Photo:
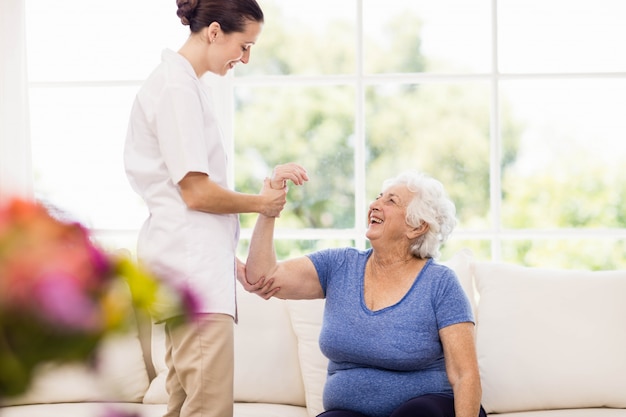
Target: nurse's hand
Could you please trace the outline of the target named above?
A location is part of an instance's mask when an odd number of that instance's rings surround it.
[[[271,279],[265,282],[265,277],[261,278],[257,283],[253,284],[249,283],[246,278],[244,273],[243,275],[238,273],[237,278],[247,292],[253,293],[257,295],[266,300],[270,299],[273,296],[280,290],[280,287],[272,288],[274,281],[275,280]]]
[[[278,217],[286,204],[286,194],[288,190],[287,181],[290,181],[296,185],[301,185],[309,179],[306,170],[301,165],[294,163],[285,163],[287,164],[278,165],[274,168],[271,179],[266,178],[260,194],[266,198],[266,207],[259,212],[268,217]]]
[[[269,178],[266,178],[262,189],[260,195],[263,199],[263,204],[258,213],[268,217],[278,217],[286,204],[287,187],[279,189],[275,189],[271,187]]]

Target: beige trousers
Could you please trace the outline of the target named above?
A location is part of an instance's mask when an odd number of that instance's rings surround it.
[[[166,336],[166,355],[165,359],[168,370],[166,381],[166,387],[169,397],[167,412],[164,417],[233,417],[234,343],[234,321],[231,316],[223,314],[201,314],[194,322],[173,326],[166,322],[165,328]]]

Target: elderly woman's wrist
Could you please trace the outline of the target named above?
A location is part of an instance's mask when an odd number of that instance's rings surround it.
[[[270,179],[269,185],[270,183],[270,188],[277,190],[284,189],[286,186],[286,181],[284,180],[276,180]]]

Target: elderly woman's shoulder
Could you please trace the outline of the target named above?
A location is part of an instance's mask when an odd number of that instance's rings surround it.
[[[328,248],[321,249],[316,252],[321,253],[341,254],[353,256],[369,256],[372,250],[371,248],[367,249],[360,249],[353,247],[334,247]]]
[[[434,273],[443,277],[450,277],[457,278],[456,272],[451,268],[445,264],[432,259],[430,263],[429,269],[431,273]]]
[[[334,247],[332,248],[327,248],[321,249],[312,253],[307,256],[312,257],[318,257],[333,258],[339,260],[353,259],[361,257],[368,257],[371,252],[371,249],[366,249],[364,250],[352,247]]]

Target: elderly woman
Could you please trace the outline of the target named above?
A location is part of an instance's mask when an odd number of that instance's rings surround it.
[[[319,341],[322,352],[329,358],[328,374],[324,392],[324,417],[466,417],[487,416],[481,406],[481,388],[474,342],[474,324],[470,304],[454,272],[434,260],[456,224],[454,204],[449,200],[441,183],[421,173],[407,172],[384,182],[382,192],[369,206],[367,235],[372,249],[337,248],[318,251],[302,257],[277,262],[273,242],[275,218],[259,215],[252,237],[244,287],[266,298],[303,299],[325,298],[325,312]],[[264,189],[283,186],[282,182],[265,180]]]

